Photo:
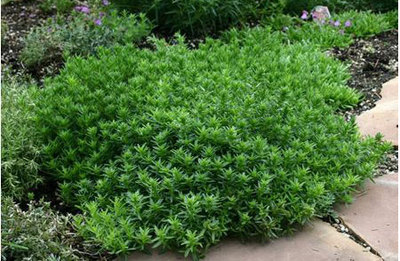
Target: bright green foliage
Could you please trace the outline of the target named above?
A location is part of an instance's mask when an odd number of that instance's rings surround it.
[[[234,25],[257,19],[266,15],[270,15],[276,13],[281,13],[286,3],[286,0],[265,0],[261,1],[247,0],[216,0],[210,1],[188,0],[183,1],[167,0],[114,0],[113,3],[122,8],[135,12],[144,12],[152,21],[157,26],[156,29],[169,32],[182,31],[180,32],[195,35],[200,35],[227,28]]]
[[[354,122],[348,122],[334,113],[339,109],[355,105],[359,100],[359,94],[345,86],[349,76],[346,67],[336,60],[327,56],[312,44],[297,43],[284,45],[285,37],[279,32],[274,33],[269,29],[255,28],[246,32],[230,31],[228,43],[209,39],[196,50],[187,50],[182,37],[178,37],[178,45],[170,46],[162,40],[156,40],[157,50],[138,50],[131,45],[99,50],[96,57],[68,59],[65,68],[58,77],[46,81],[40,100],[37,121],[45,147],[44,151],[46,171],[53,173],[60,183],[60,194],[67,204],[80,206],[84,215],[76,217],[76,226],[85,238],[94,240],[112,253],[127,253],[133,250],[144,250],[151,245],[167,249],[177,249],[197,259],[203,250],[216,243],[228,234],[273,238],[290,233],[313,217],[325,215],[331,211],[332,204],[339,200],[349,201],[356,186],[372,175],[375,166],[383,154],[391,146],[371,137],[362,141]]]
[[[149,34],[152,27],[144,15],[136,15],[124,13],[119,15],[115,12],[111,12],[102,18],[101,25],[96,25],[95,22],[99,17],[99,12],[88,15],[74,12],[74,16],[69,20],[61,18],[49,20],[47,24],[43,26],[35,28],[25,39],[25,45],[21,53],[21,59],[24,64],[31,68],[40,65],[44,65],[49,62],[62,59],[63,52],[69,55],[83,55],[94,54],[97,47],[100,46],[110,47],[115,44],[133,43],[137,42]]]
[[[1,156],[1,187],[3,195],[11,196],[18,199],[23,199],[28,191],[34,188],[43,181],[38,172],[38,159],[40,151],[40,146],[38,143],[38,137],[34,127],[33,116],[33,111],[35,107],[34,99],[38,91],[35,86],[31,87],[25,83],[20,83],[13,78],[3,77],[1,91],[2,99],[1,117],[2,115],[1,134],[2,143]]]
[[[66,260],[70,261],[75,260],[89,260],[88,255],[97,256],[93,249],[95,245],[86,244],[82,245],[82,238],[78,236],[76,232],[71,231],[71,227],[72,215],[65,216],[51,209],[50,203],[41,201],[39,202],[29,202],[27,210],[23,210],[9,197],[4,197],[3,193],[1,201],[1,250],[2,260],[23,260],[29,261],[42,260],[57,261]],[[80,252],[77,248],[78,244],[83,251]]]

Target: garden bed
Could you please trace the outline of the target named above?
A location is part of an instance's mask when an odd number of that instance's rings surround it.
[[[363,99],[360,104],[344,112],[346,119],[349,120],[352,116],[356,116],[375,107],[376,102],[381,99],[380,92],[384,83],[394,78],[398,75],[398,30],[393,30],[368,38],[364,38],[356,39],[354,44],[345,49],[334,48],[332,54],[339,59],[350,64],[351,79],[348,82],[349,87],[353,88],[359,91],[363,94]],[[389,173],[393,173],[398,171],[398,150],[396,145],[393,150],[386,155],[385,159],[379,167],[376,174],[377,176]]]
[[[343,61],[350,64],[351,79],[348,82],[349,87],[353,88],[359,91],[363,94],[363,99],[361,103],[346,112],[346,118],[357,115],[364,111],[372,109],[376,103],[381,98],[380,93],[383,84],[391,79],[395,78],[398,74],[398,30],[393,30],[368,38],[356,39],[354,44],[345,49],[334,48],[332,52],[334,56]]]
[[[168,19],[194,38],[186,38],[178,33],[171,37],[174,26],[151,32],[167,32],[160,38],[146,38],[154,27],[145,15],[117,12],[107,0],[89,0],[90,6],[72,6],[64,16],[44,25],[44,19],[53,15],[43,13],[34,2],[12,2],[3,9],[8,28],[3,46],[2,63],[10,68],[2,89],[4,126],[2,152],[3,190],[14,199],[7,201],[9,211],[21,211],[13,207],[14,201],[25,203],[42,196],[65,214],[63,230],[73,225],[73,244],[82,246],[82,239],[101,253],[128,255],[132,250],[145,251],[152,247],[178,251],[195,259],[203,257],[206,250],[227,236],[254,237],[268,240],[291,233],[315,217],[330,216],[334,202],[351,202],[352,194],[363,181],[375,175],[397,170],[397,156],[391,152],[391,146],[379,137],[361,138],[356,127],[348,118],[373,107],[378,98],[382,83],[395,76],[397,68],[397,31],[392,31],[396,12],[378,14],[351,11],[333,17],[330,23],[317,24],[304,12],[302,18],[283,16],[282,21],[272,18],[251,28],[238,25],[236,12],[231,20],[217,21],[222,14],[202,13],[215,30],[235,25],[239,26],[222,33],[208,32],[201,20],[186,22],[169,18],[170,12],[165,12],[163,19]],[[15,255],[26,248],[22,240],[8,245]],[[46,203],[39,213],[48,212],[51,219],[58,216]],[[197,36],[192,26],[199,26],[199,31],[213,37]],[[26,204],[26,213],[36,213],[34,204]],[[29,74],[38,82],[21,82]],[[25,39],[27,31],[42,25]],[[57,243],[64,250],[69,241]],[[25,64],[19,59],[25,50]],[[351,62],[349,72],[343,62]],[[382,159],[386,152],[390,153],[382,164]],[[150,17],[152,8],[144,9]],[[335,57],[324,55],[327,50]],[[375,37],[364,38],[385,31]],[[177,8],[172,4],[164,8]]]
[[[27,71],[19,56],[24,45],[24,38],[34,27],[42,25],[47,18],[54,17],[54,13],[44,13],[39,7],[40,1],[33,1],[25,0],[23,1],[13,1],[2,6],[2,24],[5,23],[7,25],[5,31],[1,32],[4,34],[4,44],[2,43],[1,61],[3,66],[5,65],[11,69],[13,74],[18,75],[22,75]],[[36,79],[39,80],[41,79],[50,72],[57,72],[62,64],[60,60],[56,61],[52,61],[50,65],[45,65],[49,69],[41,68],[37,68],[28,72]]]

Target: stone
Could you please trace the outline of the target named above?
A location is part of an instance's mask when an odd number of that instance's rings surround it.
[[[276,260],[283,261],[301,260],[314,261],[349,260],[377,261],[382,259],[368,251],[363,247],[350,239],[343,234],[338,232],[328,223],[323,222],[319,220],[315,220],[309,225],[305,226],[303,230],[296,233],[291,237],[282,238],[265,244],[254,242],[248,242],[242,245],[238,240],[230,239],[225,240],[210,249],[203,261],[243,261],[247,260],[256,261]],[[127,259],[130,261],[168,261],[185,260],[182,256],[169,252],[162,255],[155,253],[148,255],[140,253],[134,253]]]
[[[315,6],[311,13],[312,15],[313,21],[317,22],[322,24],[323,23],[327,22],[331,17],[328,7],[324,6]]]
[[[374,136],[378,133],[384,134],[384,139],[391,142],[398,147],[398,82],[398,78],[396,78],[384,84],[381,93],[382,99],[377,102],[375,107],[368,111],[364,112],[355,119],[359,127],[361,134],[365,136],[369,135]]]
[[[380,177],[375,180],[375,184],[371,182],[367,183],[365,190],[357,195],[355,201],[351,204],[347,206],[342,205],[335,207],[340,217],[349,228],[375,250],[385,261],[398,260],[398,193],[397,189],[398,185],[398,173],[394,174],[388,174]]]
[[[393,101],[393,100],[397,101],[398,99],[398,79],[397,77],[383,84],[383,89],[382,87],[381,94],[382,98],[381,101]]]

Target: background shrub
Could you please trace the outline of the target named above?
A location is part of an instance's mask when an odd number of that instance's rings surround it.
[[[43,0],[39,5],[39,7],[42,11],[46,13],[50,13],[53,9],[56,9],[57,13],[60,14],[64,14],[70,12],[75,5],[76,4],[74,0]]]
[[[300,15],[303,10],[312,10],[315,6],[320,5],[328,6],[331,12],[337,13],[350,10],[354,10],[363,11],[370,10],[376,12],[385,12],[397,9],[398,5],[398,0],[384,0],[380,1],[370,0],[288,0],[285,10],[285,13],[296,15]]]
[[[1,136],[2,140],[1,161],[1,167],[2,195],[11,196],[18,199],[23,199],[28,191],[34,188],[43,181],[38,172],[38,165],[40,150],[40,144],[38,144],[38,138],[33,119],[33,112],[36,105],[34,101],[37,90],[36,86],[30,87],[30,84],[21,82],[12,77],[10,77],[6,74],[2,78],[1,98],[2,102],[2,127]]]
[[[327,21],[323,24],[319,24],[310,20],[304,21],[299,18],[286,15],[281,15],[270,17],[261,21],[262,25],[270,27],[275,31],[280,31],[284,39],[284,43],[288,43],[305,42],[316,46],[320,48],[326,49],[334,47],[348,47],[353,41],[354,37],[367,37],[391,30],[396,29],[398,21],[397,18],[399,11],[395,10],[382,14],[377,14],[370,12],[364,12],[354,11],[344,12],[338,15],[333,15],[332,19]],[[248,29],[238,31],[233,30],[222,34],[222,39],[229,42],[230,35],[234,32],[234,38],[240,37],[245,39]],[[338,26],[334,26],[334,22],[339,22]],[[346,22],[350,22],[350,26],[345,26]]]
[[[203,250],[216,243],[228,234],[273,238],[290,233],[313,217],[325,215],[331,211],[332,204],[339,200],[350,201],[352,192],[362,181],[371,176],[378,161],[390,145],[371,138],[362,140],[354,122],[345,122],[343,118],[333,113],[339,109],[354,106],[359,100],[359,94],[345,86],[349,76],[345,66],[337,60],[328,57],[314,45],[302,42],[284,45],[285,37],[281,32],[272,33],[270,28],[255,28],[242,33],[235,30],[229,31],[229,44],[209,39],[196,50],[188,51],[181,36],[177,36],[178,45],[169,46],[163,41],[156,41],[157,51],[139,50],[131,46],[117,46],[111,50],[100,49],[96,57],[69,59],[65,68],[58,77],[46,81],[39,103],[37,121],[45,147],[46,167],[60,181],[60,194],[67,204],[80,206],[84,214],[76,218],[76,226],[84,237],[99,243],[110,252],[120,254],[135,250],[144,250],[151,245],[178,250],[197,259]]]
[[[346,29],[346,31],[358,37],[362,37],[375,35],[382,32],[398,28],[398,11],[394,10],[384,14],[376,14],[369,12],[363,12],[353,11],[345,12],[335,17],[343,24],[347,20],[353,21],[352,26]]]
[[[219,30],[224,29],[242,23],[258,19],[259,17],[281,12],[285,6],[286,0],[265,0],[261,1],[245,0],[214,0],[210,1],[206,0],[201,1],[195,0],[167,0],[163,1],[157,0],[115,0],[114,3],[121,8],[127,9],[133,12],[144,12],[149,18],[156,25],[156,29],[170,33],[178,31],[192,35],[203,35],[207,33],[214,33]]]
[[[24,64],[30,68],[41,65],[45,65],[53,61],[62,60],[63,54],[72,55],[83,55],[94,54],[98,46],[110,47],[115,44],[131,43],[139,41],[150,33],[151,29],[150,24],[144,15],[136,15],[124,13],[119,15],[115,12],[110,12],[106,15],[100,12],[94,12],[91,14],[83,14],[74,12],[73,16],[69,19],[62,18],[52,19],[45,25],[34,29],[25,39],[25,45],[21,53],[21,59]]]

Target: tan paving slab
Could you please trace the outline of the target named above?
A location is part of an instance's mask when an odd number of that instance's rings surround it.
[[[391,142],[395,145],[398,145],[398,78],[396,78],[384,84],[381,93],[382,99],[377,102],[376,107],[368,111],[364,112],[356,118],[357,123],[360,129],[361,135],[368,135],[375,136],[379,132],[383,134],[386,140]]]
[[[243,244],[235,240],[225,240],[218,245],[210,249],[206,256],[205,261],[291,261],[296,260],[303,261],[351,261],[376,261],[381,259],[347,237],[343,234],[338,232],[329,224],[316,219],[312,224],[307,226],[292,237],[282,238],[278,240],[263,244],[254,242]],[[147,255],[140,253],[135,253],[128,258],[129,261],[168,261],[185,260],[181,256],[169,252],[162,255],[155,253],[152,255]]]
[[[347,206],[342,205],[337,208],[340,217],[350,229],[364,240],[383,257],[385,261],[398,260],[398,174],[396,173],[382,176],[376,179],[374,184],[370,181],[366,186],[366,190],[358,195],[353,203]]]
[[[389,81],[384,84],[382,89],[381,92],[382,99],[379,101],[383,101],[398,100],[398,77],[395,78]]]

